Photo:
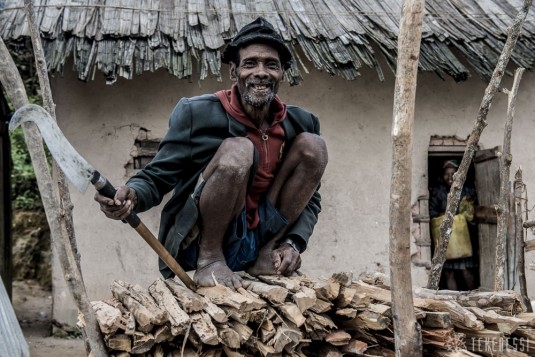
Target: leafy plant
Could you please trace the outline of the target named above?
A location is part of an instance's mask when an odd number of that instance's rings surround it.
[[[23,132],[21,128],[17,128],[10,136],[12,157],[12,173],[11,177],[13,204],[13,209],[35,210],[37,209],[42,210],[43,208],[37,182],[32,165],[30,156],[25,144]]]

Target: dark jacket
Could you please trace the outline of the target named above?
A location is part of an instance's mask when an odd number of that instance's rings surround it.
[[[162,211],[159,234],[159,239],[173,257],[178,258],[180,244],[187,235],[197,220],[198,212],[196,205],[191,196],[199,176],[212,158],[224,139],[231,137],[242,137],[246,135],[246,128],[225,111],[216,95],[209,94],[196,97],[181,99],[174,109],[169,122],[169,130],[160,144],[157,154],[147,166],[127,182],[128,186],[136,190],[138,200],[135,212],[143,212],[159,204],[167,192],[174,191],[172,196]],[[287,115],[282,123],[286,138],[285,152],[298,134],[304,132],[319,134],[319,119],[303,109],[293,106],[287,106]],[[319,192],[316,191],[307,206],[293,226],[286,233],[297,241],[304,250],[312,233],[321,209]],[[166,277],[167,267],[160,261],[160,269]]]

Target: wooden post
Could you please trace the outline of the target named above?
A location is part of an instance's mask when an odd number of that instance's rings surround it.
[[[11,157],[10,144],[8,132],[8,114],[9,110],[3,94],[3,90],[0,85],[0,276],[3,281],[8,296],[11,298],[12,294],[12,242],[11,227],[12,221],[11,216],[12,212],[11,205]]]
[[[91,353],[95,356],[104,356],[108,355],[95,314],[84,286],[79,257],[75,238],[72,211],[73,206],[70,197],[69,191],[63,174],[54,160],[53,165],[53,174],[57,178],[58,186],[51,185],[57,197],[55,201],[58,214],[55,224],[59,224],[59,233],[56,237],[51,229],[51,235],[54,239],[56,250],[68,286],[76,304],[85,321],[82,331],[86,340],[87,355]],[[45,108],[54,119],[55,117],[55,105],[53,101],[48,75],[47,67],[32,0],[24,0],[24,8],[29,28],[41,91]]]
[[[497,234],[496,257],[496,264],[494,278],[494,291],[504,290],[505,272],[507,231],[509,214],[510,194],[510,168],[512,160],[511,147],[511,139],[516,100],[519,86],[522,75],[525,69],[519,67],[515,72],[513,84],[511,91],[506,89],[502,90],[508,95],[508,100],[507,117],[504,132],[504,140],[501,158],[500,173],[500,198],[498,203],[497,218]]]
[[[528,296],[525,269],[525,261],[524,238],[523,231],[524,233],[522,214],[522,194],[524,190],[524,186],[521,167],[519,168],[515,174],[514,187],[515,220],[516,256],[520,294],[528,312],[533,312],[530,300]]]
[[[27,122],[22,125],[26,143],[29,151],[48,222],[50,227],[52,243],[58,255],[65,277],[68,286],[80,311],[84,314],[86,325],[85,331],[91,344],[91,351],[94,356],[108,356],[107,351],[87,296],[80,272],[75,261],[73,254],[69,254],[70,248],[68,234],[60,211],[58,199],[49,170],[41,136],[37,127],[34,123]],[[0,81],[5,88],[8,97],[15,108],[19,108],[28,103],[28,99],[21,79],[17,69],[2,39],[0,41]]]
[[[509,35],[503,49],[488,85],[485,91],[474,127],[467,141],[467,146],[458,170],[454,176],[454,181],[450,189],[448,196],[446,211],[443,222],[440,227],[440,240],[435,250],[428,282],[428,288],[437,290],[443,264],[446,260],[445,256],[450,237],[454,214],[459,204],[461,192],[465,182],[468,170],[477,149],[477,145],[482,132],[487,125],[486,118],[492,101],[498,89],[508,63],[521,31],[522,26],[531,6],[532,0],[524,0],[523,5],[516,17],[509,31]]]
[[[412,130],[414,119],[414,110],[423,17],[425,0],[404,0],[403,4],[400,31],[398,39],[398,53],[394,99],[394,105],[392,131],[392,173],[390,195],[390,245],[389,250],[393,321],[395,337],[395,346],[396,356],[422,356],[422,343],[420,326],[416,321],[413,305],[410,250],[411,203],[412,149]]]

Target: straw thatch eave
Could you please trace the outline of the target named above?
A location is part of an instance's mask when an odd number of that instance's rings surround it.
[[[47,60],[50,71],[63,71],[67,58],[72,57],[75,69],[80,79],[87,80],[94,77],[96,70],[102,71],[110,83],[120,76],[130,79],[136,74],[164,68],[179,78],[197,77],[204,80],[211,72],[217,79],[221,77],[220,51],[240,27],[260,16],[267,18],[280,31],[296,58],[286,75],[291,84],[300,81],[302,71],[308,71],[302,58],[303,54],[316,68],[347,79],[356,79],[363,66],[373,68],[382,81],[384,75],[377,56],[381,53],[389,67],[395,69],[401,0],[127,0],[36,0],[35,4]],[[464,80],[473,72],[484,79],[489,79],[506,37],[507,29],[521,5],[522,0],[427,0],[420,60],[420,70],[436,72],[441,77],[450,76],[457,80]],[[16,40],[29,35],[21,0],[8,0],[0,3],[0,34],[4,40]],[[535,56],[535,17],[532,11],[529,15],[512,59],[517,65],[532,69]],[[193,61],[197,62],[198,73],[193,73]]]

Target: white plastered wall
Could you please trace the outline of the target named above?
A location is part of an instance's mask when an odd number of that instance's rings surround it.
[[[389,202],[391,155],[390,135],[394,78],[389,73],[385,82],[380,82],[373,71],[365,70],[357,81],[348,81],[313,70],[299,87],[291,87],[284,83],[279,94],[285,102],[303,107],[315,113],[321,119],[322,131],[329,148],[329,164],[322,182],[323,211],[307,251],[303,256],[303,272],[316,276],[328,275],[338,271],[352,271],[356,274],[366,271],[381,271],[388,274]],[[178,80],[165,72],[147,73],[128,81],[121,79],[113,86],[106,86],[102,76],[88,83],[79,82],[73,72],[67,70],[63,78],[56,76],[52,82],[58,120],[67,137],[85,158],[117,185],[126,181],[124,165],[131,159],[130,154],[140,127],[148,129],[152,137],[161,138],[166,132],[169,113],[180,98],[212,92],[229,87],[229,82],[219,83],[212,79],[197,81]],[[109,286],[115,278],[146,286],[159,277],[156,255],[128,225],[106,219],[93,200],[94,192],[91,187],[85,195],[80,194],[71,189],[77,242],[81,255],[84,278],[91,300],[110,297]],[[472,129],[485,86],[477,77],[461,84],[449,79],[443,81],[433,74],[419,73],[413,148],[412,202],[427,191],[427,152],[430,135],[455,135],[465,138]],[[535,192],[535,168],[532,164],[535,146],[531,133],[535,127],[535,74],[526,72],[520,88],[513,134],[513,156],[512,173],[521,164],[529,192]],[[505,95],[497,94],[488,117],[488,125],[481,138],[481,147],[488,148],[502,144],[506,105]],[[54,317],[61,322],[75,322],[76,312],[56,261],[54,267]],[[158,233],[159,207],[140,215],[152,232]],[[423,286],[426,282],[425,268],[414,268],[413,285]],[[527,279],[531,296],[535,296],[534,272],[530,271]],[[527,264],[535,260],[532,254],[527,256]],[[510,87],[512,79],[506,78],[504,85]]]

